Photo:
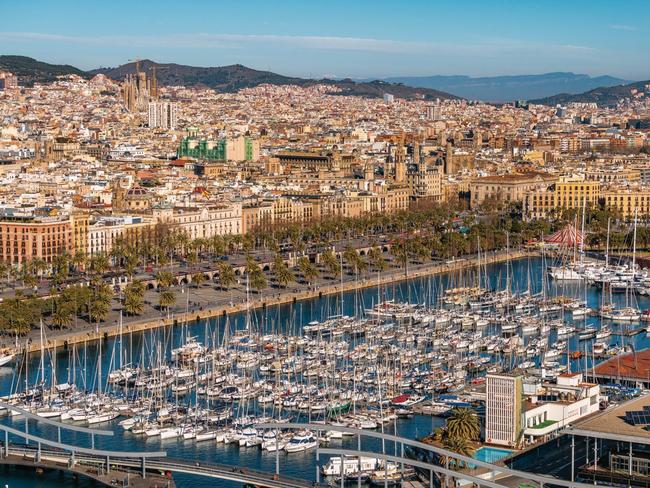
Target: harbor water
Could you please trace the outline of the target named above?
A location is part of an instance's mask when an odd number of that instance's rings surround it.
[[[529,291],[532,295],[543,291],[548,296],[563,295],[586,299],[589,307],[596,310],[603,301],[602,290],[576,281],[549,282],[545,272],[546,263],[540,257],[484,267],[480,272],[468,270],[459,274],[425,277],[393,284],[380,289],[368,288],[292,304],[285,304],[198,323],[183,324],[109,339],[103,342],[78,345],[75,350],[47,351],[43,358],[38,353],[0,369],[0,394],[6,395],[42,381],[51,385],[51,375],[55,373],[57,383],[74,382],[80,390],[97,391],[99,385],[105,390],[107,376],[110,371],[127,363],[136,365],[146,363],[160,343],[168,350],[180,346],[191,336],[206,345],[221,344],[224,338],[244,329],[257,333],[300,335],[303,325],[337,315],[357,315],[381,301],[391,300],[439,306],[442,291],[448,288],[488,283],[492,289],[510,288],[514,292]],[[166,451],[169,457],[241,466],[273,472],[275,468],[276,454],[257,448],[241,448],[235,444],[197,443],[190,440],[138,436],[118,427],[117,420],[96,427],[115,431],[114,437],[96,437],[97,448],[127,451]],[[43,487],[50,488],[96,486],[93,482],[58,473],[35,474],[33,470],[23,470],[16,468],[0,468],[0,486],[7,485],[11,488]],[[422,437],[444,423],[444,418],[416,415],[409,418],[402,418],[384,426],[384,431],[410,438]],[[303,453],[280,453],[281,472],[288,476],[315,479],[317,467],[315,452],[311,450]],[[176,485],[197,488],[212,486],[234,487],[240,484],[175,474]],[[612,335],[606,340],[612,345],[632,345],[639,350],[650,346],[650,341],[645,332],[635,335]],[[611,296],[612,303],[625,304],[631,301],[642,310],[650,307],[650,299],[642,296],[634,297],[622,293]],[[570,360],[572,371],[590,370],[593,361],[588,356],[572,360],[563,355],[557,361],[564,364]],[[61,442],[89,447],[88,435],[63,431]],[[56,428],[30,421],[29,431],[53,439],[57,438]],[[577,335],[566,339],[570,352],[587,350],[593,341],[579,341]],[[351,449],[356,448],[356,438],[351,437],[330,442],[330,447],[343,446]],[[3,417],[0,421],[23,430],[25,421],[22,417]],[[576,323],[600,326],[600,318],[589,317]],[[366,440],[367,450],[381,449],[380,441]],[[182,405],[191,405],[196,400],[193,394],[178,400]],[[504,356],[494,360],[514,363],[518,358]],[[240,413],[259,414],[266,412],[260,407]],[[489,327],[483,333],[499,335],[498,330]],[[391,454],[395,446],[385,445],[385,450]],[[618,329],[640,327],[633,323]],[[554,341],[556,332],[552,331],[548,341]],[[301,421],[310,420],[303,415]]]

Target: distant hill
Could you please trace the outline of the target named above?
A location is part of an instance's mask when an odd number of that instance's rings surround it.
[[[320,83],[337,86],[342,90],[342,94],[369,97],[382,97],[384,93],[390,93],[399,98],[456,99],[460,97],[434,89],[392,84],[384,81],[360,82],[349,79],[340,80],[324,79],[319,80],[290,77],[267,71],[255,70],[239,64],[219,67],[196,67],[171,63],[156,63],[150,60],[143,60],[139,62],[140,70],[150,72],[155,65],[159,85],[205,86],[221,92],[235,92],[241,89],[254,87],[263,84],[309,86]],[[93,75],[101,73],[115,80],[123,80],[125,76],[136,72],[136,63],[128,63],[115,68],[101,68],[88,72]]]
[[[35,82],[42,83],[50,82],[55,80],[57,76],[68,75],[72,74],[81,76],[85,78],[89,77],[88,73],[69,65],[58,65],[45,63],[26,56],[6,55],[0,55],[0,71],[3,70],[9,71],[18,76],[19,83],[24,86],[32,86]]]
[[[451,92],[466,99],[493,102],[507,102],[520,99],[537,99],[561,93],[578,94],[599,87],[625,84],[629,81],[609,76],[591,77],[587,75],[562,72],[556,72],[537,75],[502,76],[489,77],[449,76],[402,77],[387,77],[384,81]]]
[[[613,106],[620,100],[624,98],[628,98],[632,96],[632,90],[645,91],[645,86],[650,84],[650,80],[646,81],[641,81],[623,85],[604,87],[600,87],[578,94],[574,94],[562,93],[557,95],[530,101],[536,103],[550,105],[555,105],[559,104],[564,105],[573,102],[596,103],[600,106]]]

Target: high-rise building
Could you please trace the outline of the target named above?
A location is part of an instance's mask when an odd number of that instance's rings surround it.
[[[426,110],[426,116],[428,120],[437,121],[442,120],[441,107],[439,101],[437,101],[433,104],[427,105]]]
[[[177,122],[177,109],[176,104],[169,102],[157,102],[149,102],[148,107],[148,124],[149,128],[175,129]]]
[[[18,84],[17,77],[13,73],[2,71],[0,71],[0,90],[7,90],[17,88]]]
[[[394,101],[394,95],[393,95],[389,93],[385,93],[383,96],[383,98],[384,102],[389,103],[393,103]]]
[[[487,443],[509,446],[515,446],[519,441],[522,431],[523,391],[523,382],[521,376],[504,374],[487,374],[486,399],[486,416],[485,439]]]

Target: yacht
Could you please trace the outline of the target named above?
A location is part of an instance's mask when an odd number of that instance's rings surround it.
[[[293,436],[284,448],[286,452],[291,453],[300,452],[315,448],[318,446],[318,441],[311,432],[304,432],[303,433],[299,433]]]

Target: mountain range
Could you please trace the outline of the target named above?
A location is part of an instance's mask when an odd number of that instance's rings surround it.
[[[221,92],[232,92],[262,84],[312,86],[316,84],[328,84],[339,88],[342,94],[369,97],[381,97],[388,92],[399,98],[439,99],[477,99],[490,102],[527,99],[531,102],[552,105],[574,102],[594,102],[604,106],[613,105],[622,98],[632,96],[632,90],[644,91],[650,81],[630,82],[610,76],[591,77],[587,75],[560,72],[537,75],[503,76],[475,78],[466,76],[397,77],[380,80],[324,79],[309,79],[286,76],[268,71],[255,70],[239,64],[219,67],[198,67],[169,63],[158,63],[143,59],[139,64],[140,69],[150,73],[155,66],[159,85],[207,86]],[[123,80],[125,76],[136,72],[136,63],[132,62],[113,68],[101,68],[85,71],[70,65],[49,64],[26,56],[0,55],[0,70],[11,71],[17,75],[21,84],[26,86],[53,81],[58,76],[72,74],[88,78],[101,73],[115,80]]]
[[[595,103],[601,106],[614,106],[620,100],[624,98],[630,98],[634,96],[633,91],[642,92],[650,92],[650,89],[646,89],[646,86],[650,86],[650,80],[630,83],[624,85],[620,85],[607,87],[600,87],[578,94],[562,93],[547,97],[535,100],[530,102],[548,105],[556,105],[558,104],[565,105],[572,102]]]
[[[89,78],[89,74],[77,68],[70,65],[58,65],[42,62],[29,57],[13,55],[0,55],[0,71],[5,70],[9,71],[16,75],[19,79],[20,84],[24,86],[32,86],[35,82],[42,83],[47,83],[55,80],[57,76],[68,75],[72,74],[84,77]]]
[[[603,76],[591,77],[587,75],[568,72],[555,72],[535,75],[495,76],[491,77],[447,76],[401,77],[384,78],[384,82],[401,83],[409,86],[429,88],[449,92],[470,100],[480,100],[490,102],[509,102],[520,99],[538,99],[551,96],[559,93],[578,94],[599,87],[607,87],[629,83],[629,81],[609,76]]]
[[[450,99],[456,99],[460,97],[434,89],[407,86],[399,84],[393,84],[380,80],[361,82],[350,79],[335,80],[331,79],[307,79],[295,77],[290,77],[267,71],[255,70],[239,64],[219,67],[198,67],[169,63],[156,63],[150,60],[141,60],[139,64],[139,69],[150,73],[155,66],[158,82],[163,85],[205,86],[221,92],[235,92],[241,89],[254,87],[263,84],[310,86],[317,84],[326,84],[338,87],[343,95],[350,95],[370,97],[381,97],[386,93],[390,93],[399,98]],[[136,73],[136,63],[132,62],[115,68],[101,68],[87,72],[91,74],[103,74],[115,80],[122,80],[126,75]]]

